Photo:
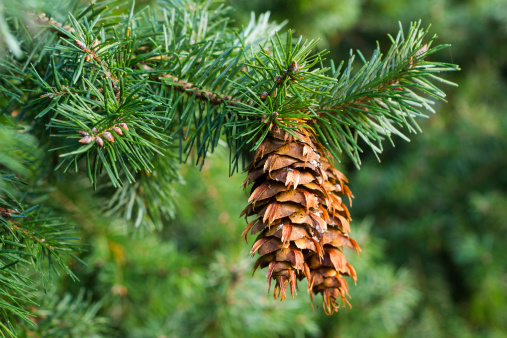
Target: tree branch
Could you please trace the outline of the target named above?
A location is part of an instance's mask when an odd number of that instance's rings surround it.
[[[238,103],[245,103],[240,100],[232,98],[231,96],[217,93],[214,93],[195,86],[191,83],[178,78],[169,74],[163,75],[152,75],[151,78],[159,82],[166,81],[162,79],[168,79],[176,85],[170,85],[179,91],[190,96],[194,95],[197,98],[203,101],[208,101],[214,105],[219,105],[223,103],[230,106],[238,106]],[[75,32],[74,28],[71,27],[58,22],[55,19],[47,17],[45,13],[39,14],[32,14],[33,18],[36,23],[42,25],[49,25],[61,28],[71,33]],[[76,40],[77,46],[88,54],[88,55],[106,68],[107,74],[114,82],[118,81],[114,78],[113,78],[110,71],[98,57],[93,50],[90,50],[83,42]],[[42,95],[42,97],[52,98],[69,93],[63,91],[58,93],[50,93]],[[134,67],[147,71],[153,71],[153,68],[143,63],[142,63]],[[60,36],[64,36],[60,30],[52,29]],[[250,105],[254,103],[251,100],[247,102]]]

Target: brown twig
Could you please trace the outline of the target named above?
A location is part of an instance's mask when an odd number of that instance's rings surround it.
[[[14,228],[23,233],[29,238],[34,241],[36,241],[38,242],[42,245],[46,247],[52,251],[54,251],[54,247],[46,243],[44,238],[38,238],[34,236],[33,236],[26,230],[18,226],[10,221],[8,221],[11,225]]]
[[[362,108],[358,105],[364,104],[374,99],[374,97],[368,96],[363,96],[359,99],[353,100],[342,103],[336,106],[330,107],[324,107],[316,113],[319,116],[323,115],[327,110],[339,110],[344,109],[348,107],[355,107]],[[376,92],[380,92],[386,89],[391,88],[399,92],[403,92],[403,88],[399,86],[399,79],[394,79],[380,85],[374,89]],[[429,45],[425,44],[416,52],[415,56],[409,58],[408,67],[409,69],[413,68],[422,60],[421,56],[428,50],[428,46]],[[401,78],[405,75],[403,75],[399,78]],[[363,108],[364,111],[366,108]]]
[[[169,74],[164,75],[152,75],[151,78],[158,81],[164,81],[169,80],[170,82],[175,83],[173,86],[175,90],[179,91],[188,95],[193,95],[197,98],[204,101],[208,101],[212,104],[217,105],[224,103],[230,106],[238,106],[238,103],[246,103],[240,100],[235,99],[228,95],[223,95],[210,92],[193,85],[193,84],[180,79]],[[137,66],[140,69],[147,71],[153,71],[153,68],[145,64],[141,64]],[[252,105],[254,101],[250,100],[247,103],[248,105]]]
[[[54,251],[54,248],[50,245],[46,243],[44,238],[38,238],[34,236],[31,235],[30,232],[13,223],[12,221],[8,220],[8,219],[12,218],[13,214],[19,214],[21,213],[17,210],[5,208],[0,208],[0,217],[1,217],[7,220],[7,221],[10,225],[12,230],[16,229],[24,234],[29,238],[34,241],[36,241],[43,245],[52,251]]]
[[[343,102],[335,106],[329,107],[323,107],[315,113],[319,116],[323,115],[326,111],[331,110],[335,111],[345,109],[349,107],[356,107],[360,109],[367,110],[359,105],[364,104],[374,99],[374,97],[368,96],[362,96],[361,98],[349,101]],[[396,79],[381,85],[375,89],[376,92],[380,92],[386,89],[386,88],[396,86],[398,82]],[[400,87],[394,87],[395,90],[400,91],[404,90]]]

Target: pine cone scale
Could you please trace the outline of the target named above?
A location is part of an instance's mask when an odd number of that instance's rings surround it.
[[[323,293],[325,311],[330,314],[339,308],[335,301],[348,295],[348,286],[342,276],[349,276],[356,280],[355,270],[347,262],[342,250],[344,246],[360,250],[355,241],[348,237],[350,216],[347,208],[339,195],[351,196],[346,177],[327,161],[325,150],[315,142],[306,130],[293,130],[289,133],[275,127],[257,149],[254,160],[247,167],[248,175],[243,185],[253,184],[249,198],[250,203],[241,214],[257,218],[247,225],[242,235],[260,233],[252,247],[251,254],[257,253],[261,256],[257,261],[254,269],[268,267],[268,286],[275,279],[274,296],[284,299],[286,295],[286,287],[290,285],[291,295],[295,295],[297,279],[308,278],[308,289],[311,294]]]

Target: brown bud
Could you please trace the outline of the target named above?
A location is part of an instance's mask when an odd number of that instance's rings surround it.
[[[44,98],[52,99],[54,97],[54,93],[48,93],[44,94],[39,97]]]
[[[416,53],[416,56],[418,56],[426,52],[428,48],[427,44],[426,44],[420,48]]]
[[[261,100],[265,100],[268,96],[269,94],[267,92],[263,92],[262,94],[261,92]]]
[[[86,60],[88,63],[91,59],[90,60],[90,55],[88,55],[86,56]]]
[[[97,133],[97,128],[95,127],[93,127],[92,130],[93,133]]]
[[[261,122],[265,122],[267,118],[267,115],[263,115],[261,121]]]
[[[79,140],[79,143],[86,144],[90,144],[93,140],[93,138],[89,136],[87,136],[83,137],[83,138]]]
[[[279,114],[277,114],[279,113],[275,111],[271,113],[271,117],[276,118],[277,118]]]
[[[118,125],[124,129],[124,130],[129,131],[129,129],[126,123],[121,123]]]
[[[88,136],[90,135],[86,132],[81,130],[79,130],[76,132],[84,136]]]
[[[277,83],[281,83],[283,78],[282,76],[278,75],[276,75],[274,79],[274,82]]]
[[[110,132],[104,132],[102,135],[110,142],[114,142],[114,138]]]
[[[87,48],[86,44],[81,41],[80,41],[76,39],[75,38],[75,42],[78,47],[83,50],[85,50]]]
[[[98,49],[99,48],[94,48],[98,45],[98,41],[97,39],[93,42],[92,46],[94,49],[93,51],[96,53]]]
[[[0,217],[2,217],[5,219],[11,218],[13,215],[14,214],[19,214],[20,212],[16,209],[14,209],[0,208]]]
[[[101,147],[103,147],[104,144],[103,141],[100,136],[97,136],[95,140],[96,144],[100,146]]]
[[[293,61],[289,67],[289,71],[292,72],[294,72],[298,70],[297,63],[296,61]]]
[[[121,128],[115,126],[114,128],[113,126],[113,130],[117,135],[121,135],[123,134]]]

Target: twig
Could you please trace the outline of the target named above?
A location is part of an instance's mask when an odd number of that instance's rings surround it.
[[[8,221],[14,228],[23,233],[29,238],[34,241],[36,241],[40,243],[42,245],[46,247],[52,251],[54,251],[54,247],[46,243],[44,238],[40,238],[40,239],[36,237],[31,235],[28,231],[18,226],[10,221]]]
[[[230,106],[238,106],[238,103],[244,103],[242,100],[235,99],[228,95],[217,94],[207,91],[195,86],[191,83],[180,79],[169,74],[164,75],[155,75],[151,76],[151,78],[158,81],[162,81],[162,79],[168,79],[169,81],[178,84],[171,85],[177,90],[188,95],[193,95],[197,98],[204,101],[210,101],[211,104],[218,105],[224,103]],[[140,64],[137,68],[147,71],[153,71],[153,68],[145,64]],[[249,106],[253,104],[252,100],[248,101]]]

